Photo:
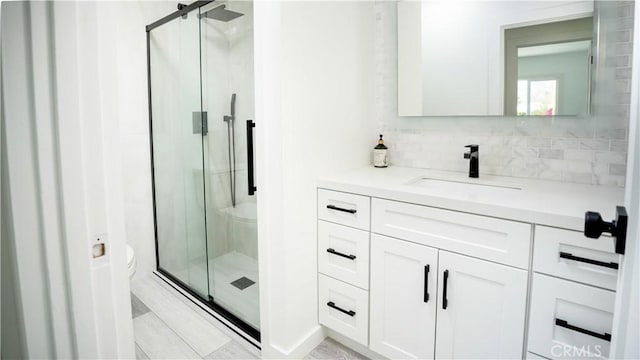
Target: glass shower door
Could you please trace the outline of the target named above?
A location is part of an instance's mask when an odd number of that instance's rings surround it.
[[[203,150],[203,135],[206,131],[202,117],[200,62],[200,23],[197,9],[183,17],[179,17],[151,30],[149,34],[149,52],[151,104],[152,159],[156,224],[156,232],[158,271],[186,285],[205,299],[209,297],[206,220]]]
[[[216,2],[201,7],[201,37],[202,95],[203,107],[208,113],[210,130],[204,141],[206,177],[207,230],[209,265],[209,290],[214,303],[220,306],[250,326],[255,334],[260,327],[259,318],[259,296],[256,195],[248,190],[249,166],[248,140],[247,121],[254,119],[253,22],[253,3],[249,1],[236,1],[221,4]]]
[[[159,272],[184,289],[190,292],[231,323],[259,341],[259,293],[256,206],[256,196],[248,187],[252,151],[248,151],[248,140],[253,138],[246,123],[254,119],[253,42],[253,3],[243,1],[222,3],[205,1],[194,3],[148,26],[150,113],[156,235],[157,266]]]

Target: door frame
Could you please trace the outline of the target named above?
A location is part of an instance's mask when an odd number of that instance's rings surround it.
[[[24,339],[21,352],[28,358],[133,358],[135,352],[125,245],[126,241],[118,125],[117,118],[115,67],[99,55],[113,51],[115,44],[110,40],[108,17],[101,15],[101,4],[94,2],[3,2],[3,30],[7,30],[2,42],[3,96],[3,156],[7,166],[3,168],[3,196],[9,195],[10,202],[3,203],[3,225],[9,227],[7,242],[11,243],[15,275],[12,279],[16,289],[17,315],[23,327],[15,332]],[[102,244],[103,251],[96,257],[91,249]]]

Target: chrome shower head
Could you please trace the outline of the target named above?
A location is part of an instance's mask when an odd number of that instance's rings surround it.
[[[221,5],[208,11],[201,15],[201,17],[205,17],[207,18],[225,22],[232,20],[244,15],[244,14],[232,11],[226,9],[226,5]]]

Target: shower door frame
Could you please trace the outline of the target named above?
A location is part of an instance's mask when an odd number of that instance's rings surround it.
[[[220,305],[215,302],[209,291],[208,298],[205,298],[171,273],[161,268],[160,263],[159,254],[156,206],[156,198],[153,145],[153,125],[151,75],[151,52],[150,31],[191,12],[217,0],[206,0],[204,1],[196,1],[146,26],[147,69],[148,102],[149,122],[151,177],[154,224],[155,255],[156,259],[156,272],[160,274],[160,278],[164,281],[169,282],[169,286],[177,286],[192,297],[198,300],[237,328],[228,325],[224,320],[220,322],[258,348],[260,348],[261,335],[260,330],[256,329]],[[248,339],[247,335],[254,340]],[[198,59],[201,63],[202,58]]]

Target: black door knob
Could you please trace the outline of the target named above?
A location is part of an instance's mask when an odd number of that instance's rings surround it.
[[[626,232],[628,215],[625,208],[621,206],[616,206],[616,220],[609,222],[604,221],[599,213],[588,211],[585,215],[585,219],[584,236],[595,239],[600,237],[603,232],[611,234],[615,241],[615,251],[619,254],[624,254],[626,243]]]
[[[603,232],[611,233],[615,231],[615,226],[613,222],[607,222],[602,219],[600,213],[588,211],[585,215],[585,222],[584,235],[587,237],[596,239],[600,237]]]

